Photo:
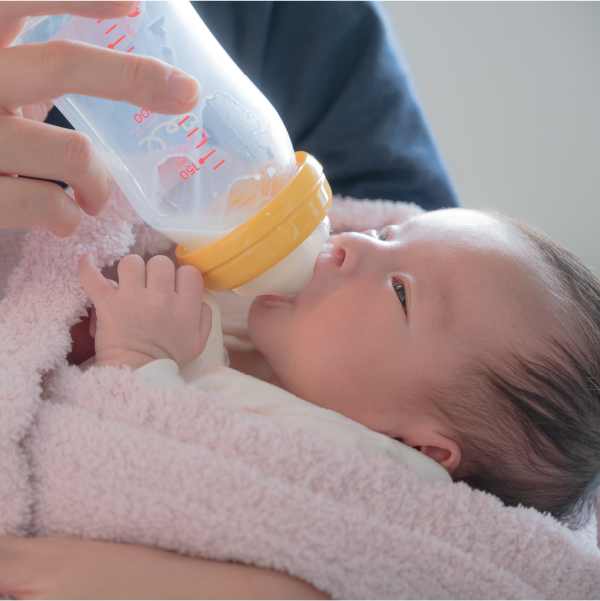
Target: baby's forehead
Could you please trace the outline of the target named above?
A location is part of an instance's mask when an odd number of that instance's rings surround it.
[[[465,239],[483,244],[492,243],[510,244],[511,240],[516,236],[517,230],[508,224],[499,220],[493,216],[480,211],[465,209],[454,208],[431,211],[412,218],[399,226],[408,231],[412,231],[435,238],[440,237],[447,239]]]
[[[518,228],[491,215],[476,210],[460,209],[446,209],[430,212],[413,218],[404,223],[392,227],[401,241],[418,244],[421,249],[434,257],[457,258],[463,261],[482,261],[488,266],[494,264],[524,268],[539,267],[540,259],[526,238]]]

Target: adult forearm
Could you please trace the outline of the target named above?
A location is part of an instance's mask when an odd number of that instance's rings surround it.
[[[21,599],[310,599],[327,599],[328,597],[304,581],[276,571],[246,565],[198,559],[148,547],[90,540],[45,538],[24,539],[0,536],[0,592]]]
[[[309,584],[301,580],[277,571],[246,565],[195,559],[171,553],[165,553],[161,560],[164,578],[162,584],[163,593],[170,599],[328,599],[329,597]]]

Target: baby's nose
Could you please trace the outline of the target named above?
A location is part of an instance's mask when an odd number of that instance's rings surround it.
[[[336,240],[334,247],[335,255],[341,258],[336,262],[345,274],[349,274],[363,266],[368,266],[375,257],[377,243],[373,238],[362,233],[346,233],[339,236]]]

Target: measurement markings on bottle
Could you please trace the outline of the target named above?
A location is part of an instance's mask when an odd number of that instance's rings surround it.
[[[188,179],[201,170],[193,163],[187,166],[185,170],[180,171],[180,177],[184,180]],[[211,151],[204,157],[199,159],[198,162],[200,166],[204,165],[207,159],[213,155],[216,151],[216,148]],[[182,166],[187,161],[184,159],[176,162],[177,166]],[[212,169],[215,170],[221,166],[226,160],[222,160]]]
[[[119,21],[124,25],[127,34],[128,34],[133,38],[137,37],[135,32],[125,20],[122,16]],[[114,50],[116,46],[120,43],[128,36],[123,35],[114,42],[107,45],[107,48]],[[118,26],[115,22],[105,33],[106,36]],[[133,17],[139,15],[140,11],[136,9],[131,13],[126,16]],[[134,50],[135,46],[131,46],[126,52],[128,53]],[[102,23],[105,19],[101,19],[97,21],[97,25],[98,24]]]
[[[202,165],[204,164],[206,160],[216,152],[216,149],[213,149],[211,152],[204,157],[198,160],[199,164]]]
[[[187,166],[185,170],[180,171],[180,177],[185,180],[201,170],[193,163]],[[134,115],[134,119],[138,125],[155,113],[146,109],[142,109]],[[125,18],[120,18],[120,22],[124,24],[128,34],[133,38],[137,37],[136,33],[127,22]],[[202,139],[196,147],[197,150],[209,140],[208,134],[204,128],[202,128]],[[127,36],[123,35],[112,43],[107,45],[107,48],[114,50],[116,46],[122,42]],[[198,159],[198,164],[201,166],[217,151],[214,149],[202,158]],[[135,9],[126,17],[135,17],[140,14],[138,1]],[[176,124],[180,127],[191,117],[188,115]],[[107,35],[116,29],[117,24],[113,24],[104,34]],[[181,167],[187,162],[185,158],[176,162],[177,167]],[[199,130],[199,126],[194,129],[185,136],[189,138]],[[213,171],[217,169],[225,163],[225,158],[213,167]],[[135,46],[131,46],[126,52],[128,53],[134,50]],[[96,24],[101,24],[105,19],[99,19]]]
[[[116,45],[120,43],[126,37],[124,34],[123,36],[113,43],[108,45],[107,48],[112,49],[114,49]]]

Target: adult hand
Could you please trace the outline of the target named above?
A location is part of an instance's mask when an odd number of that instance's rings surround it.
[[[301,599],[328,599],[329,597],[303,581],[280,572],[246,565],[197,559],[147,547],[88,540],[43,538],[25,539],[0,536],[0,593],[20,599]]]
[[[0,2],[0,228],[31,225],[45,226],[58,236],[68,236],[76,229],[80,219],[80,209],[93,216],[101,212],[110,195],[113,180],[108,168],[85,134],[42,123],[52,105],[51,100],[67,93],[74,93],[127,102],[162,114],[178,114],[192,110],[200,97],[199,83],[173,67],[153,58],[93,46],[79,42],[57,41],[8,48],[23,26],[26,17],[67,13],[84,17],[108,19],[126,15],[135,6],[134,2],[35,2]],[[57,184],[18,177],[18,175],[66,182],[74,189],[75,203]]]

